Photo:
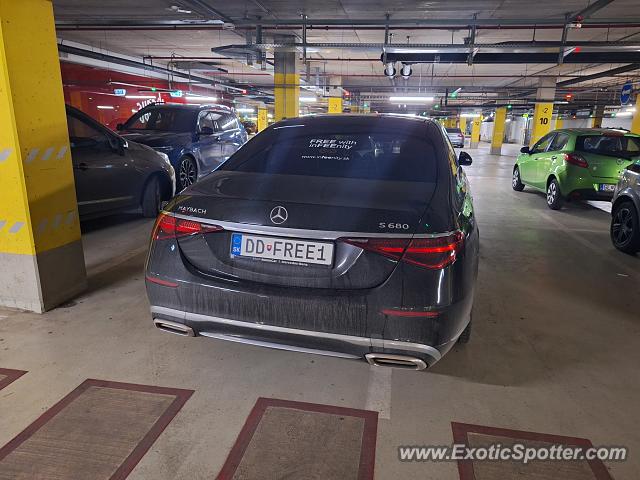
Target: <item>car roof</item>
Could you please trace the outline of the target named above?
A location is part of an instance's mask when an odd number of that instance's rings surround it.
[[[232,112],[231,108],[224,105],[210,104],[197,104],[199,105],[191,104],[165,103],[153,103],[144,107],[145,109],[158,108],[169,108],[176,109],[197,111],[205,109],[208,110],[216,110],[223,111],[227,113],[231,113]]]
[[[378,124],[382,122],[387,124],[391,127],[403,128],[410,124],[414,125],[419,124],[436,123],[432,119],[424,117],[412,117],[393,114],[319,114],[292,118],[282,120],[274,124],[275,127],[281,127],[297,125],[319,126],[326,125],[336,125],[347,124],[351,125],[358,123],[364,126]]]
[[[635,134],[626,130],[613,128],[564,128],[564,129],[555,130],[559,132],[563,132],[575,135],[602,135],[613,132],[620,135],[640,137],[640,135]]]

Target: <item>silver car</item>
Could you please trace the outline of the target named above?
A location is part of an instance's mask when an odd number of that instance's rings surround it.
[[[462,129],[456,128],[446,128],[447,135],[449,139],[454,147],[463,148],[465,139],[464,135],[461,130]]]
[[[640,159],[628,166],[622,174],[616,188],[612,202],[612,219],[610,231],[612,241],[615,247],[621,251],[632,255],[640,251]]]

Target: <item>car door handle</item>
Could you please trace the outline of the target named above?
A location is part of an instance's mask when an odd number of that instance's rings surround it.
[[[558,158],[556,157],[558,156],[555,155],[551,156],[551,158],[552,160],[556,160]]]

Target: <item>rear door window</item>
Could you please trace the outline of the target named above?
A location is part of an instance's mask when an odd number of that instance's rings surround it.
[[[301,124],[273,128],[270,135],[262,135],[235,154],[221,169],[270,174],[353,178],[418,182],[435,182],[437,173],[436,164],[436,150],[429,139],[403,131],[347,131],[314,131]]]
[[[566,145],[569,139],[569,135],[565,133],[558,133],[555,137],[549,148],[549,151],[559,151],[565,148]]]

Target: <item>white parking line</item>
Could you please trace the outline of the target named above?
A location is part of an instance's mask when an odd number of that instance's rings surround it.
[[[603,201],[588,201],[587,203],[593,207],[604,211],[608,213],[611,213],[612,206],[611,202]]]
[[[391,413],[391,400],[392,368],[382,367],[370,366],[366,402],[365,409],[379,412],[379,418],[390,419]]]

